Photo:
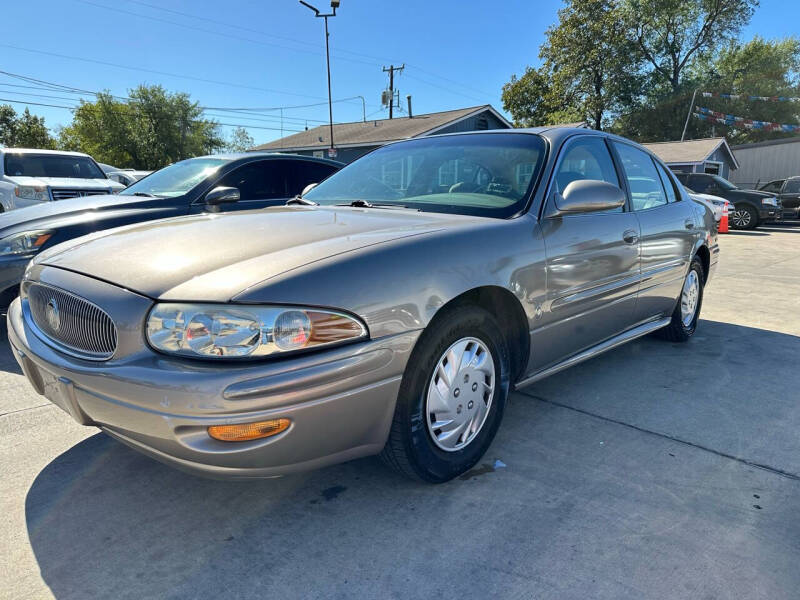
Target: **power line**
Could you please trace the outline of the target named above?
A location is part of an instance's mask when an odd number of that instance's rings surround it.
[[[134,67],[121,64],[52,52],[7,44],[0,44],[1,47],[37,54],[65,59],[135,71],[143,72],[194,81],[251,90],[316,99],[320,99],[320,97],[303,94],[253,86],[231,82],[184,75],[163,71],[138,67]]]
[[[197,119],[189,119],[188,122],[199,123],[207,123],[221,126],[240,127],[247,129],[256,129],[277,131],[300,132],[304,130],[275,127],[260,126],[238,123],[225,123],[211,120]],[[65,109],[73,112],[80,107],[72,106],[68,106],[51,104],[4,98],[0,97],[0,102],[7,102],[11,104],[22,104],[28,106],[38,106]],[[117,108],[111,108],[112,111],[119,112]]]
[[[320,55],[322,47],[316,44],[297,39],[273,34],[235,24],[158,6],[141,0],[128,0],[128,2],[169,13],[235,29],[273,38],[313,47],[319,49]],[[408,63],[407,67],[469,90],[491,97],[493,94],[462,83],[416,65]],[[333,46],[332,50],[366,58],[376,61],[375,63],[363,63],[376,65],[386,62],[399,62],[399,61],[353,51]],[[340,56],[341,60],[351,60]],[[423,80],[419,80],[424,83],[431,84]],[[76,0],[86,2],[88,0]],[[137,15],[147,18],[145,15]]]

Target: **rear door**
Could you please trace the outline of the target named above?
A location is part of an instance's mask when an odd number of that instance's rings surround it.
[[[683,200],[675,181],[668,169],[642,149],[624,142],[614,142],[614,146],[624,171],[630,194],[631,207],[640,224],[641,278],[635,319],[637,323],[671,315],[681,291],[695,243],[700,232],[696,225],[696,215],[691,201]]]
[[[800,207],[800,178],[796,179],[792,178],[793,179],[787,179],[780,194],[780,198],[784,210],[787,211],[796,213]]]
[[[631,327],[634,320],[636,299],[639,281],[639,226],[635,215],[623,207],[612,211],[565,215],[543,218],[540,224],[546,250],[547,297],[541,326],[536,334],[533,369],[539,370],[614,336]],[[584,179],[605,181],[622,188],[621,181],[605,139],[596,135],[571,137],[562,148],[548,192],[548,202],[553,202],[554,194],[561,193],[571,181]]]

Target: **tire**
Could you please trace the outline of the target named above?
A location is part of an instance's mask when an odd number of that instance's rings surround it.
[[[672,342],[686,342],[691,338],[696,329],[702,305],[705,275],[703,265],[699,258],[695,256],[692,261],[674,311],[669,325],[656,332],[658,336]],[[697,279],[697,289],[693,317],[686,323],[683,310],[685,295],[689,281],[693,276]]]
[[[733,229],[753,230],[759,225],[759,218],[758,213],[754,208],[745,205],[741,208],[734,208],[734,212],[731,216],[730,222]]]
[[[433,483],[445,482],[469,470],[480,460],[493,440],[502,419],[510,387],[510,360],[508,346],[493,316],[481,308],[471,305],[463,305],[450,309],[445,315],[437,316],[420,337],[404,372],[388,440],[380,456],[387,465],[408,477]],[[441,361],[457,350],[468,339],[463,357],[474,356],[463,370],[454,369],[452,386],[446,386],[439,367]],[[439,398],[447,396],[451,411],[437,412],[428,396],[441,389],[450,390]],[[454,423],[471,419],[473,424],[463,423],[468,429],[458,434],[456,427],[443,420],[445,414],[453,416]],[[491,392],[482,390],[488,387],[489,376],[470,367],[478,362],[485,371],[493,368]],[[431,428],[437,423],[445,423],[458,436],[447,439],[447,431]],[[459,394],[460,385],[465,391]],[[482,353],[480,346],[489,354]],[[477,385],[483,376],[482,385]]]

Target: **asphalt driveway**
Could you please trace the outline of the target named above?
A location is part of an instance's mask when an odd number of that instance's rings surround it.
[[[800,222],[723,236],[721,267],[707,292],[698,333],[687,346],[645,338],[515,393],[498,436],[481,465],[463,478],[437,487],[406,481],[369,459],[276,480],[226,483],[201,479],[175,471],[134,452],[92,429],[80,427],[29,389],[3,341],[0,353],[0,572],[0,598],[118,598],[321,597],[412,598],[797,598],[800,581],[800,256]]]

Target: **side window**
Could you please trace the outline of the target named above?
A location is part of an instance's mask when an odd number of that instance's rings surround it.
[[[692,175],[689,179],[688,187],[694,191],[698,193],[705,193],[712,184],[712,179],[709,177],[705,177],[697,175]]]
[[[596,137],[585,137],[570,144],[559,164],[558,170],[555,176],[555,183],[558,191],[562,193],[569,183],[578,180],[601,180],[619,187],[620,183],[609,152],[603,139]]]
[[[279,160],[263,160],[249,163],[238,168],[223,177],[216,185],[234,187],[239,188],[241,201],[285,198],[290,196],[287,187],[287,161]]]
[[[767,192],[776,193],[780,193],[783,182],[783,180],[779,180],[770,182],[762,187],[761,190]],[[787,183],[787,189],[789,186]]]
[[[784,193],[791,193],[793,194],[800,193],[800,179],[791,179],[787,181],[784,189]]]
[[[285,161],[276,161],[285,165],[285,175],[287,178],[287,197],[293,197],[301,193],[306,186],[311,183],[319,183],[338,170],[336,166],[304,160],[287,160]]]
[[[661,177],[662,183],[669,203],[675,202],[679,199],[675,189],[674,182],[665,168],[656,161],[656,167]]]
[[[638,211],[650,209],[667,203],[667,198],[662,185],[660,176],[652,159],[646,152],[624,143],[614,143],[619,154],[630,190],[633,210]]]

